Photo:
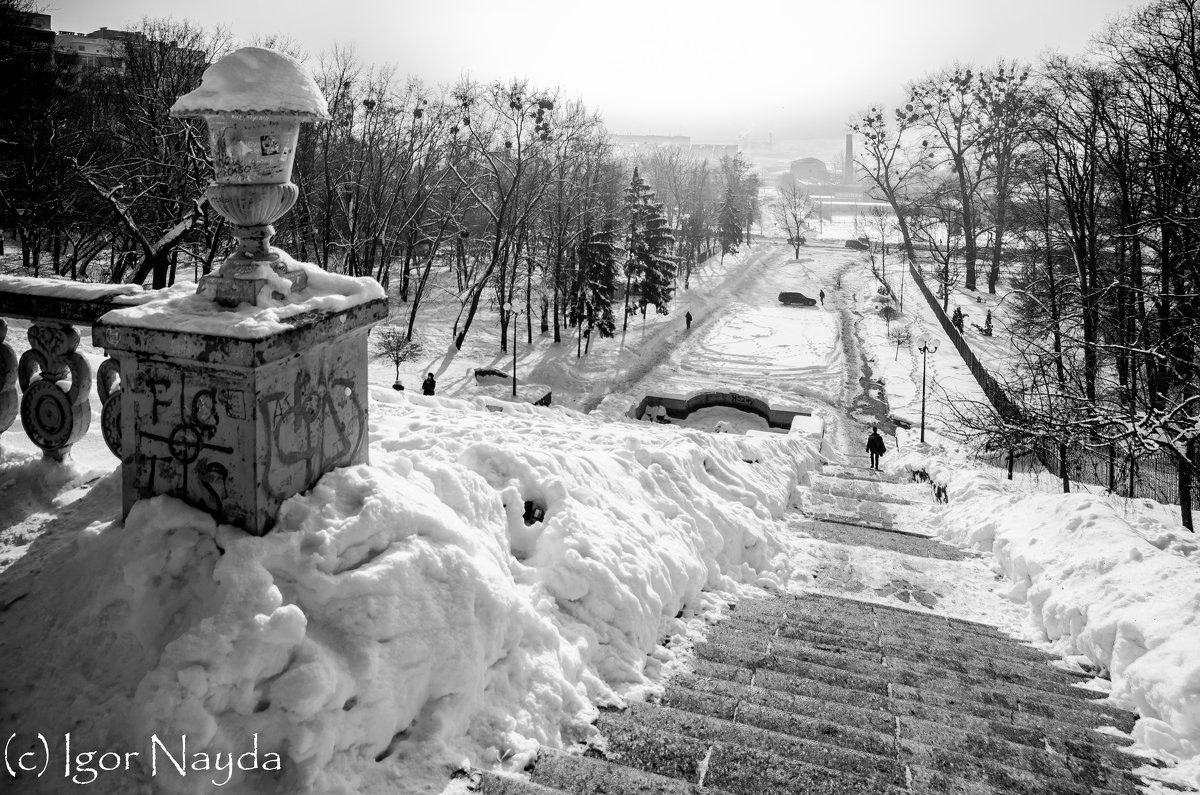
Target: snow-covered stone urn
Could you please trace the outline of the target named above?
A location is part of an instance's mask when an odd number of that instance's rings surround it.
[[[298,198],[298,187],[290,182],[301,122],[330,119],[326,102],[312,77],[298,61],[280,52],[260,47],[243,47],[223,57],[206,70],[199,88],[179,98],[170,110],[173,117],[204,117],[208,127],[215,180],[205,192],[212,207],[230,222],[240,246],[225,261],[217,274],[202,277],[198,291],[223,305],[257,304],[265,290],[277,297],[303,285],[304,271],[290,270],[270,243],[275,231],[272,224],[289,211]]]
[[[295,260],[270,244],[272,225],[296,201],[297,189],[289,180],[301,120],[328,118],[324,98],[297,61],[268,49],[249,47],[231,53],[206,70],[201,87],[179,99],[171,112],[177,116],[203,115],[209,124],[216,179],[206,192],[214,207],[234,224],[240,245],[217,273],[202,280],[198,290],[186,284],[126,299],[127,306],[104,314],[93,325],[93,342],[116,361],[119,371],[108,391],[119,398],[119,411],[112,412],[113,440],[122,457],[124,513],[138,500],[165,494],[176,497],[259,536],[271,529],[283,500],[308,489],[333,468],[367,462],[367,335],[371,325],[387,316],[386,294],[374,279],[341,276]]]

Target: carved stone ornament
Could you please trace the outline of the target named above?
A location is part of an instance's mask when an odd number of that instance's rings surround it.
[[[114,359],[108,358],[98,368],[96,380],[97,393],[102,403],[101,418],[101,428],[104,441],[114,455],[123,461],[121,442],[121,399],[120,366]]]
[[[8,429],[14,422],[18,412],[19,402],[19,394],[16,387],[17,382],[18,362],[16,355],[12,347],[5,340],[7,333],[7,323],[0,317],[0,433]]]
[[[83,437],[90,424],[91,414],[88,396],[92,382],[92,375],[86,361],[77,351],[80,338],[74,327],[63,325],[34,325],[30,327],[28,334],[30,349],[21,356],[17,370],[21,389],[20,414],[25,433],[48,457],[63,461],[73,444]]]

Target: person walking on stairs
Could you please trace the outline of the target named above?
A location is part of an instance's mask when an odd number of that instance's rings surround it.
[[[870,455],[870,464],[872,469],[879,470],[879,457],[887,451],[882,437],[878,432],[877,426],[873,426],[871,434],[867,437],[866,450]]]

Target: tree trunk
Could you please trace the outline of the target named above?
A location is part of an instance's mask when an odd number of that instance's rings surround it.
[[[975,292],[977,280],[976,271],[977,258],[976,221],[974,208],[967,182],[966,173],[967,164],[963,160],[956,163],[958,168],[961,198],[962,222],[964,237],[965,278],[965,289]]]

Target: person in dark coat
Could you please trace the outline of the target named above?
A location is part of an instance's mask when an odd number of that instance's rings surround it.
[[[436,382],[432,373],[430,371],[422,382],[422,391],[424,395],[432,396],[435,394]]]
[[[868,436],[866,444],[866,450],[870,455],[871,468],[878,470],[879,457],[886,452],[886,448],[883,438],[878,432],[877,426],[873,426],[872,432]]]
[[[824,303],[825,293],[823,289],[819,291],[819,297],[822,307]]]
[[[686,328],[690,330],[692,322],[692,317],[690,310],[686,312],[685,317]]]

